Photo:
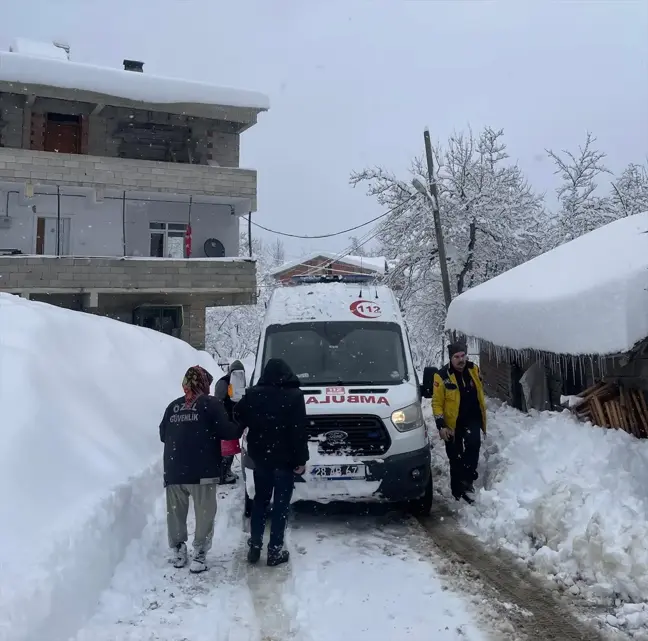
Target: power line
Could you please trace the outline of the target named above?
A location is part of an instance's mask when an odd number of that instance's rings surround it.
[[[282,236],[300,239],[320,239],[334,237],[351,232],[371,224],[389,215],[399,208],[406,204],[414,198],[418,196],[418,194],[412,194],[407,200],[376,217],[364,223],[344,230],[332,233],[312,236],[299,235],[282,232],[267,228],[253,221],[252,224],[257,227],[271,233]]]
[[[361,237],[357,243],[351,244],[320,265],[303,265],[310,268],[301,276],[309,276],[319,271],[328,267],[334,263],[343,259],[353,251],[363,246],[377,236],[380,230],[370,230]]]
[[[350,245],[332,258],[328,259],[324,264],[314,266],[303,263],[299,263],[297,266],[302,265],[309,268],[308,271],[300,276],[308,276],[316,273],[320,270],[333,263],[342,260],[357,248],[361,247],[371,241],[380,233],[380,229],[367,232],[362,238],[363,240],[355,245]],[[264,288],[274,287],[277,285],[258,285],[259,289]],[[406,201],[407,203],[411,198]]]

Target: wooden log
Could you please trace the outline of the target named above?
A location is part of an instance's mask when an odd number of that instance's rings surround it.
[[[621,430],[626,431],[621,412],[621,408],[619,403],[617,400],[613,400],[612,403],[615,419],[615,427]]]
[[[609,383],[606,387],[602,388],[592,396],[596,396],[603,403],[609,400],[616,400],[619,395],[619,389],[617,385],[613,383]]]
[[[635,393],[635,390],[629,390],[629,399],[632,406],[637,428],[639,438],[644,438],[648,433],[648,422],[642,414],[640,403]]]
[[[626,431],[636,436],[631,416],[629,414],[625,390],[622,386],[619,386],[619,391],[618,410],[621,427]]]
[[[593,417],[594,417],[596,424],[602,427],[609,427],[609,424],[602,406],[599,400],[596,396],[593,396],[590,402],[592,406]]]
[[[591,394],[605,385],[605,381],[600,381],[579,393],[578,396],[586,400]]]
[[[586,390],[587,394],[583,393],[579,394],[584,400],[589,400],[595,396],[599,397],[604,394],[614,391],[615,384],[610,382],[606,383],[602,382]]]
[[[646,400],[645,396],[642,390],[637,390],[637,392],[640,404],[641,405],[643,414],[648,418],[648,404]]]
[[[648,409],[644,411],[645,400],[641,391],[635,389],[631,391],[631,397],[634,403],[636,414],[637,412],[638,419],[645,435],[648,436]]]

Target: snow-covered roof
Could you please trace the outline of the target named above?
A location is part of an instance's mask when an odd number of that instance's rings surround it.
[[[272,275],[278,275],[295,267],[320,258],[350,265],[372,271],[379,274],[385,274],[386,260],[384,257],[364,257],[347,255],[339,258],[339,254],[328,252],[317,252],[312,254],[287,262],[276,268],[269,273]]]
[[[648,336],[648,211],[615,221],[554,249],[465,292],[453,300],[447,313],[446,328],[513,350],[533,350],[570,355],[607,355],[624,353]]]
[[[23,38],[15,38],[10,46],[10,51],[16,53],[33,56],[50,58],[62,60],[68,60],[69,56],[66,50],[61,46],[57,46],[52,42],[41,42]]]
[[[61,48],[62,56],[54,54],[54,45],[18,40],[11,47],[14,51],[0,51],[0,82],[31,86],[43,86],[91,92],[97,94],[150,104],[194,104],[246,108],[261,111],[269,109],[269,98],[259,92],[220,87],[202,82],[156,76],[148,74],[69,61]],[[17,86],[18,92],[27,90]]]
[[[282,324],[297,322],[326,321],[361,321],[374,320],[378,322],[401,322],[401,316],[397,301],[393,293],[388,287],[363,284],[333,283],[317,283],[285,287],[280,287],[273,291],[266,313],[263,325]]]

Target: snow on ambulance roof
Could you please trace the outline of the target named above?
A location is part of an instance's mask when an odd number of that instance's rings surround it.
[[[73,89],[151,104],[197,104],[246,108],[262,111],[269,109],[269,98],[258,92],[219,87],[202,82],[157,76],[114,68],[103,67],[69,61],[66,56],[55,56],[47,43],[35,43],[18,39],[12,46],[13,51],[0,51],[0,82]]]
[[[325,259],[334,261],[338,263],[344,263],[369,270],[371,270],[379,274],[384,274],[387,260],[383,257],[370,257],[354,256],[348,255],[341,257],[337,254],[329,252],[315,252],[307,256],[284,263],[270,272],[271,275],[277,275],[305,263],[310,260],[314,260],[321,257]]]
[[[446,329],[456,330],[465,335],[487,341],[497,346],[518,350],[528,349],[568,355],[610,355],[626,352],[648,335],[648,211],[615,221],[562,245],[465,292],[453,300],[447,314]]]
[[[282,287],[275,289],[269,302],[264,323],[267,326],[275,324],[286,324],[296,322],[327,321],[362,321],[371,320],[400,323],[401,316],[397,301],[393,293],[388,287],[363,284],[325,283],[317,283]]]

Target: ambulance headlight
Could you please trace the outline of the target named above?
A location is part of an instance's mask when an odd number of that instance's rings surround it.
[[[420,403],[416,403],[393,412],[391,416],[391,420],[397,430],[401,432],[410,431],[424,426],[424,420]]]

